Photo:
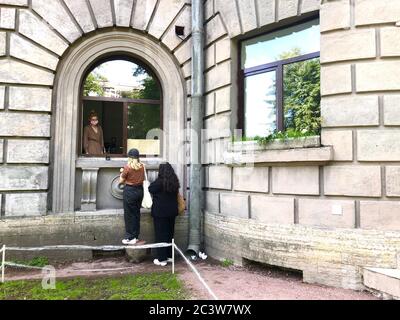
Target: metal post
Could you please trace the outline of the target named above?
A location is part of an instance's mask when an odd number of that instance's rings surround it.
[[[172,274],[175,274],[175,241],[176,240],[172,239]]]
[[[1,273],[1,283],[4,283],[5,281],[5,257],[6,247],[4,244],[1,251],[2,253],[2,261],[1,270],[2,268]]]

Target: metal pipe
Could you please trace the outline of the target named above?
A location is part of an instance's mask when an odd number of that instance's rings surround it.
[[[190,168],[190,192],[189,241],[188,252],[194,252],[197,256],[200,252],[201,238],[202,206],[202,165],[201,156],[202,144],[203,112],[204,80],[203,72],[204,68],[204,9],[202,0],[192,0],[192,93],[191,119]]]

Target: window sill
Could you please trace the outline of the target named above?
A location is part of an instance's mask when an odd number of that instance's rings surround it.
[[[334,155],[333,147],[325,147],[321,146],[319,135],[314,137],[309,137],[284,140],[276,140],[266,145],[260,145],[257,141],[235,142],[231,143],[225,158],[225,164],[232,166],[239,166],[252,163],[257,164],[299,164],[303,163],[307,164],[312,163],[316,163],[321,164],[333,161]]]

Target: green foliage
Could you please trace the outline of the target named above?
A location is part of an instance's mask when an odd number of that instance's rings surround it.
[[[234,265],[234,262],[232,260],[228,259],[224,259],[222,262],[222,266],[226,268],[227,268]]]
[[[31,260],[27,261],[13,261],[17,264],[25,265],[27,266],[38,267],[42,268],[49,265],[49,261],[47,257],[36,257]]]
[[[314,132],[304,131],[300,132],[292,129],[288,129],[287,131],[283,132],[276,132],[266,137],[255,137],[251,139],[256,141],[261,145],[266,145],[274,141],[275,140],[282,140],[284,141],[290,139],[297,139],[313,136],[316,134]]]
[[[104,90],[101,84],[101,82],[107,81],[108,80],[104,77],[96,73],[92,72],[87,77],[84,84],[84,93],[83,91],[84,96],[89,96],[91,93],[99,96],[103,96],[104,94]]]
[[[285,124],[286,129],[292,129],[296,132],[306,132],[318,135],[320,132],[321,123],[320,108],[321,95],[320,97],[320,63],[319,59],[313,59],[311,60],[289,64],[284,67],[284,102]]]
[[[0,300],[182,300],[189,299],[188,294],[182,282],[176,276],[169,273],[150,273],[152,274],[123,276],[114,278],[78,278],[66,280],[57,280],[55,290],[42,290],[41,281],[19,281],[7,282],[0,287]]]

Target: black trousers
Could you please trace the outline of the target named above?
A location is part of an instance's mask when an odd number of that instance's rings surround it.
[[[169,217],[165,218],[153,217],[155,232],[156,243],[171,243],[173,238],[174,238],[175,224],[176,217]],[[167,261],[168,258],[172,258],[172,247],[168,247],[166,248],[158,248],[156,251],[156,257],[160,262]]]
[[[123,195],[124,213],[125,224],[126,234],[126,239],[135,239],[133,238],[139,239],[140,231],[140,212],[144,194],[143,186],[134,187],[127,184],[124,189]]]

